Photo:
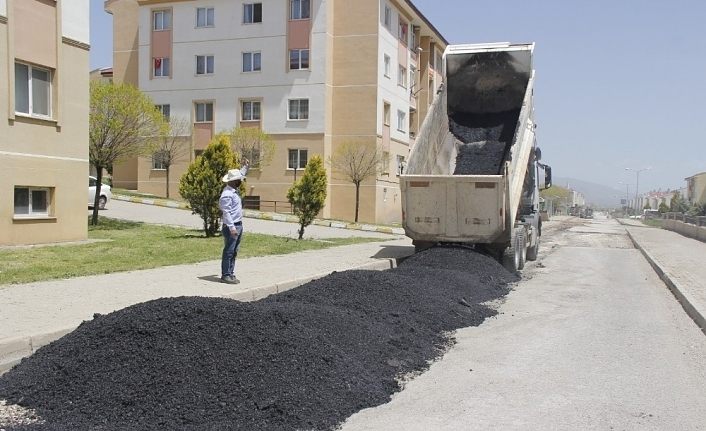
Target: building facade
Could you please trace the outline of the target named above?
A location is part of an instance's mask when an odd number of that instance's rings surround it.
[[[87,237],[88,112],[89,100],[88,78],[89,62],[89,0],[0,0],[0,76],[5,77],[0,84],[0,113],[4,119],[0,123],[0,197],[0,241],[0,245],[28,244],[83,240]]]
[[[271,161],[249,174],[247,195],[259,198],[260,202],[286,201],[286,192],[311,157],[319,154],[327,164],[329,191],[322,217],[353,220],[356,188],[329,167],[327,161],[343,143],[375,147],[387,155],[387,168],[361,186],[360,221],[388,223],[401,220],[398,175],[441,79],[441,56],[447,42],[408,0],[264,0],[260,2],[223,0],[107,0],[104,7],[114,18],[114,81],[137,84],[168,116],[188,120],[192,133],[185,139],[190,147],[183,159],[172,166],[170,195],[177,196],[179,178],[196,156],[203,151],[215,134],[238,127],[256,127],[271,135],[276,147]],[[155,158],[143,156],[114,167],[113,185],[164,196],[166,174]]]
[[[687,183],[686,198],[689,203],[694,204],[698,204],[702,205],[706,204],[706,172],[703,172],[692,176],[685,179]]]

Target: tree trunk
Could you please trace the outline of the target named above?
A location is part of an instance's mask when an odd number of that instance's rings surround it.
[[[94,202],[91,223],[91,225],[98,225],[98,218],[99,204],[100,194],[102,182],[103,167],[98,165],[93,165],[96,169],[96,176],[97,180],[96,187],[96,192],[94,198]]]
[[[304,224],[300,224],[300,228],[298,232],[299,234],[298,239],[301,240],[303,239],[304,232],[305,228]]]
[[[166,198],[169,199],[170,195],[169,196],[170,177],[170,165],[166,165]]]
[[[355,182],[356,193],[355,200],[355,220],[354,218],[355,223],[358,223],[359,205],[359,198],[360,182]]]

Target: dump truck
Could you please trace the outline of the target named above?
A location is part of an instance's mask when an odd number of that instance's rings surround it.
[[[551,168],[541,163],[541,152],[536,143],[533,103],[534,81],[533,58],[534,44],[491,43],[493,44],[449,45],[443,55],[443,79],[411,149],[404,173],[400,177],[403,227],[418,251],[439,244],[456,244],[469,245],[493,255],[512,271],[522,269],[526,260],[536,260],[541,236],[540,200],[539,189],[551,187]],[[540,187],[541,176],[545,183]]]

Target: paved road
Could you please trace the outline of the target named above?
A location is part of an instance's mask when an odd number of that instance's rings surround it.
[[[116,200],[111,200],[105,210],[100,212],[100,215],[112,218],[150,223],[171,225],[202,229],[203,223],[201,218],[187,210],[149,205]],[[298,238],[298,224],[248,218],[243,221],[246,232],[253,232]],[[397,236],[381,233],[318,226],[312,225],[305,229],[305,238],[332,238],[367,237],[389,239],[403,236]],[[87,214],[93,214],[90,209]]]
[[[526,269],[523,280],[499,307],[500,315],[476,328],[466,328],[457,333],[458,344],[426,373],[413,380],[388,404],[353,415],[343,427],[344,431],[393,429],[422,430],[500,429],[505,430],[566,429],[635,430],[705,430],[706,423],[706,338],[677,302],[638,251],[633,248],[623,228],[612,220],[598,219],[591,221],[574,219],[555,224],[554,231],[546,235],[539,261]]]

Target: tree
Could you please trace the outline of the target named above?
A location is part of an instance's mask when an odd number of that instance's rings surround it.
[[[200,215],[203,221],[204,234],[208,237],[216,236],[220,229],[220,219],[219,198],[224,185],[222,178],[230,169],[234,169],[239,163],[239,156],[232,151],[227,135],[219,134],[211,142],[202,155],[198,157],[189,167],[186,173],[181,177],[179,191],[182,197],[189,203],[193,213]],[[241,185],[241,197],[243,191]]]
[[[651,207],[648,201],[647,204],[646,202],[643,208],[645,210],[651,210]]]
[[[688,211],[689,206],[685,199],[681,195],[679,191],[675,191],[672,197],[670,204],[670,212],[676,212],[683,213]]]
[[[307,165],[304,174],[301,179],[294,184],[289,190],[287,194],[287,199],[292,205],[294,212],[298,217],[300,226],[299,233],[299,240],[303,238],[305,227],[309,226],[323,207],[325,202],[327,191],[327,184],[326,171],[320,156],[313,156]]]
[[[691,216],[706,216],[706,202],[702,204],[696,203],[695,203],[689,208],[688,213]]]
[[[670,208],[668,207],[664,201],[662,201],[659,206],[658,211],[662,214],[669,212]]]
[[[330,160],[331,167],[340,173],[349,181],[355,185],[355,215],[354,222],[358,222],[360,195],[360,187],[361,183],[370,177],[384,173],[389,162],[388,157],[375,145],[366,144],[344,143],[336,150]]]
[[[238,127],[229,132],[229,136],[233,151],[241,155],[241,157],[249,160],[251,168],[258,169],[268,165],[272,160],[274,156],[276,147],[274,141],[270,135],[255,127],[249,128]]]
[[[104,168],[111,169],[114,164],[132,157],[149,153],[155,141],[165,126],[164,118],[149,98],[132,85],[124,84],[103,83],[95,81],[90,83],[89,142],[89,161],[96,171],[97,183],[91,224],[96,225],[98,221],[98,204]]]
[[[154,154],[153,153],[154,162],[161,164],[166,172],[166,197],[169,198],[170,170],[171,166],[178,160],[183,158],[190,153],[191,148],[189,140],[192,126],[186,118],[171,117],[167,126],[160,137],[158,145]]]

